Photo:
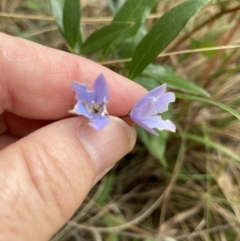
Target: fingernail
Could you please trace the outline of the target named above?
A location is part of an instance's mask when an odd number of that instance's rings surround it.
[[[97,173],[102,172],[113,165],[125,155],[134,147],[136,140],[136,133],[133,127],[131,127],[122,120],[116,117],[110,117],[110,122],[100,131],[95,130],[95,129],[88,125],[84,126],[79,132],[79,136],[91,159],[96,169]]]

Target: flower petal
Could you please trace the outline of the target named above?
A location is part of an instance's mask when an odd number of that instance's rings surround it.
[[[157,98],[166,92],[166,84],[164,84],[148,92],[143,98],[146,97],[144,98],[148,98],[149,96],[153,97],[153,96]]]
[[[72,110],[69,112],[74,114],[81,115],[82,115],[90,119],[94,116],[90,113],[89,112],[86,108],[84,104],[82,102],[78,101],[76,105],[75,105],[73,110]]]
[[[136,124],[140,126],[147,131],[155,135],[158,135],[157,132],[156,132],[146,124],[144,123],[143,119],[139,118],[135,118],[135,116],[131,116],[131,118]]]
[[[134,106],[130,112],[130,118],[141,119],[145,117],[146,116],[153,115],[151,114],[155,112],[154,108],[153,99],[152,97],[148,97],[140,106],[138,103]]]
[[[151,128],[155,128],[161,131],[162,130],[166,130],[174,132],[176,131],[176,126],[169,120],[164,120],[159,116],[150,116],[150,117],[143,119],[142,122],[146,125]]]
[[[166,92],[166,84],[164,84],[150,91],[145,95],[137,102],[133,108],[139,106],[140,106],[146,101],[150,98],[148,97],[153,98],[158,98],[158,97]]]
[[[145,115],[149,115],[156,114],[157,110],[155,108],[155,104],[153,103],[158,103],[158,99],[160,96],[165,94],[166,88],[166,84],[164,84],[150,91],[137,102],[133,107],[131,111],[132,114],[135,115],[138,113],[145,116]],[[151,105],[147,103],[152,103]]]
[[[135,122],[149,132],[153,134],[158,135],[153,129],[154,128],[160,130],[158,131],[166,130],[174,132],[176,131],[176,128],[174,124],[169,120],[164,120],[159,116],[155,115],[157,116],[150,116],[146,118],[139,120],[140,119],[135,120],[133,119]]]
[[[95,95],[94,91],[89,91],[88,89],[88,85],[86,84],[81,84],[77,82],[73,82],[71,88],[72,86],[72,91],[73,89],[76,93],[76,98],[79,102],[80,101],[87,103],[92,103],[95,99]]]
[[[162,113],[167,111],[168,110],[168,106],[170,103],[175,101],[175,97],[174,93],[171,92],[167,92],[160,96],[154,104],[155,110],[158,113]]]
[[[95,95],[95,99],[96,103],[100,104],[104,103],[106,104],[109,98],[109,93],[108,89],[107,82],[103,74],[100,74],[96,80],[94,84]]]
[[[174,93],[170,92],[166,92],[166,85],[164,84],[154,89],[149,92],[136,103],[133,107],[130,113],[130,118],[140,126],[142,127],[149,132],[153,134],[158,135],[153,129],[154,128],[160,130],[167,130],[175,132],[176,128],[174,124],[169,120],[164,120],[157,114],[167,111],[169,103],[175,101],[175,97]]]
[[[103,116],[97,115],[89,121],[92,121],[89,124],[97,130],[100,130],[106,126],[109,122],[109,118],[105,115]]]
[[[106,105],[108,101],[109,97],[107,82],[103,74],[100,74],[94,83],[94,88],[93,92],[88,90],[88,85],[75,82],[72,84],[72,88],[76,93],[77,104],[75,105],[73,110],[69,112],[76,114],[81,115],[82,115],[88,118],[89,120],[89,124],[93,127],[98,130],[100,130],[109,122],[109,118],[105,115],[107,114]]]

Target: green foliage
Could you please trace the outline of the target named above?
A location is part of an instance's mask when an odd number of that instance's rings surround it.
[[[238,1],[212,0],[202,15],[184,29],[187,22],[211,0],[181,0],[182,3],[173,7],[179,1],[145,0],[106,0],[111,11],[112,22],[105,24],[94,13],[97,1],[92,1],[83,11],[91,10],[84,15],[95,18],[93,23],[84,24],[84,33],[95,29],[83,44],[80,26],[73,26],[81,15],[80,7],[73,8],[74,0],[51,0],[53,14],[71,52],[93,58],[97,61],[107,59],[106,67],[132,79],[150,91],[165,82],[169,88],[182,93],[175,93],[177,101],[170,105],[170,110],[162,115],[163,119],[170,119],[178,126],[176,135],[166,131],[158,132],[160,136],[154,136],[137,126],[138,141],[135,148],[105,177],[93,189],[89,196],[94,198],[93,202],[87,202],[86,209],[78,220],[82,227],[91,228],[102,236],[102,240],[154,240],[156,232],[160,233],[163,226],[167,227],[165,239],[204,239],[214,240],[217,228],[231,241],[238,236],[235,230],[224,231],[217,223],[231,225],[235,219],[234,212],[239,204],[237,196],[228,196],[228,187],[235,192],[239,171],[239,135],[240,106],[238,82],[239,68],[238,64],[239,54],[238,49],[229,49],[218,59],[215,66],[211,59],[217,56],[218,50],[205,51],[200,54],[191,53],[162,58],[154,60],[181,31],[184,41],[179,40],[178,50],[217,47],[218,39],[232,37],[228,44],[238,43],[239,29],[233,35],[227,35],[237,25]],[[197,236],[198,232],[191,233],[204,217],[209,235]],[[25,3],[29,9],[37,11],[37,0],[26,0]],[[203,204],[200,211],[184,219],[191,209],[198,206],[199,202]],[[157,14],[161,13],[163,17],[147,20],[150,13]],[[181,223],[174,222],[179,216],[186,225],[181,230]],[[221,180],[228,184],[226,189],[220,185]],[[184,71],[184,78],[177,74],[178,70]],[[201,73],[207,78],[201,82]],[[212,211],[215,219],[210,219]],[[176,238],[174,231],[179,230]],[[214,235],[209,232],[214,229]],[[209,66],[213,67],[208,73]],[[79,14],[74,12],[78,8]],[[218,211],[219,206],[222,210]]]
[[[148,90],[151,90],[157,87],[158,85],[159,87],[159,82],[156,80],[150,77],[140,76],[141,77],[137,77],[137,78],[133,80],[144,87]]]
[[[126,0],[106,0],[106,1],[108,5],[108,6],[113,13],[116,13],[122,6]]]
[[[152,65],[154,64],[150,65],[144,70],[143,75],[151,78],[157,81],[158,85],[161,84],[165,83],[170,87],[174,89],[183,91],[189,93],[201,95],[208,97],[210,95],[204,89],[198,86],[192,82],[181,77],[174,72],[170,67],[161,65]]]
[[[138,136],[142,142],[151,154],[153,156],[160,161],[163,166],[166,167],[168,166],[165,156],[164,157],[166,147],[166,143],[169,136],[169,132],[164,130],[165,131],[158,132],[159,136],[156,136],[151,134],[147,132],[143,129],[137,126],[136,128]]]
[[[96,51],[110,45],[113,41],[129,29],[133,24],[131,23],[114,23],[109,25],[108,25],[96,31],[91,35],[89,37],[86,41],[82,46],[81,53],[84,54]]]
[[[187,133],[189,134],[185,134],[185,137],[190,140],[196,142],[200,143],[206,146],[214,149],[219,151],[219,152],[224,154],[238,162],[240,162],[240,156],[236,153],[230,149],[209,139],[198,135],[191,134]]]
[[[175,93],[176,97],[180,99],[184,99],[193,100],[204,102],[214,105],[228,112],[232,115],[236,117],[236,118],[240,120],[240,114],[236,111],[228,106],[220,102],[207,98],[200,97],[196,96],[187,95],[178,93]]]
[[[135,36],[140,28],[144,23],[146,18],[150,12],[154,4],[154,0],[127,0],[119,10],[109,25],[105,26],[100,29],[96,31],[91,35],[89,37],[83,45],[82,48],[81,53],[84,54],[90,53],[105,48],[104,55],[107,55],[111,49],[111,51],[121,44],[125,41]]]
[[[106,201],[113,187],[114,181],[115,181],[115,177],[113,175],[109,175],[107,176],[103,179],[103,180],[100,192],[100,194],[97,200],[96,201],[99,205],[103,205]]]
[[[178,5],[171,9],[158,19],[148,33],[144,25],[147,17],[155,4],[155,0],[128,0],[124,1],[116,0],[109,0],[107,1],[112,10],[116,13],[111,23],[95,31],[86,40],[82,45],[82,35],[80,29],[80,20],[81,14],[79,0],[51,0],[53,12],[60,30],[65,38],[71,50],[78,53],[85,54],[91,53],[100,50],[104,50],[104,55],[111,51],[117,51],[123,58],[132,57],[132,62],[128,65],[130,78],[135,78],[135,81],[150,90],[164,83],[165,83],[171,88],[193,94],[208,97],[208,92],[193,82],[183,78],[177,74],[168,66],[150,64],[158,55],[178,34],[184,27],[190,18],[194,16],[209,0],[188,0]],[[161,161],[164,166],[167,166],[164,154],[168,137],[168,132],[160,132],[159,137],[154,136],[138,128],[138,136],[152,155]],[[240,117],[238,113],[229,107],[219,102],[206,98],[190,95],[176,94],[177,98],[196,100],[206,102],[218,106],[238,118]],[[213,42],[203,40],[201,41],[193,39],[191,43],[193,48],[214,46]],[[215,56],[215,52],[205,53],[209,57]],[[136,78],[141,72],[142,76]],[[123,43],[128,43],[124,47]],[[168,115],[171,115],[169,111]]]
[[[139,29],[137,33],[136,33],[134,37],[129,40],[128,43],[122,46],[121,47],[118,51],[118,54],[120,58],[131,58],[138,44],[145,35],[146,35],[147,31],[145,27],[145,26],[142,25]],[[130,63],[125,63],[126,66],[130,65],[128,64]]]
[[[114,17],[111,24],[118,23],[127,23],[131,22],[133,23],[132,27],[122,34],[117,37],[113,43],[105,48],[104,53],[105,56],[111,52],[115,50],[119,50],[119,46],[124,46],[120,50],[122,58],[131,57],[135,49],[137,44],[139,43],[143,36],[141,34],[144,28],[144,24],[148,15],[153,7],[155,0],[127,0],[121,8]],[[134,50],[132,53],[128,50],[134,46]],[[122,44],[126,42],[130,43],[127,46]]]
[[[80,35],[80,4],[78,0],[65,0],[64,4],[63,15],[63,21],[64,35],[69,45],[72,49],[74,49],[76,44],[77,44],[79,33]]]
[[[135,35],[138,31],[141,26],[145,21],[151,10],[155,2],[155,0],[128,0],[117,13],[113,19],[112,24],[114,23],[125,22],[132,22],[135,24],[123,35],[125,36],[121,36],[121,40],[125,40],[131,37],[134,37]]]
[[[164,49],[179,33],[184,27],[190,18],[194,16],[209,0],[189,0],[185,2],[176,6],[166,13],[159,19],[148,33],[142,40],[139,44],[133,56],[132,61],[129,68],[129,75],[130,79],[133,79],[139,75]]]
[[[51,0],[52,11],[57,23],[60,30],[60,31],[66,40],[71,51],[73,52],[76,50],[78,53],[82,43],[82,34],[80,28],[80,16],[81,18],[80,4],[79,0]]]
[[[205,48],[216,47],[216,45],[213,41],[207,40],[197,40],[193,38],[192,38],[190,42],[191,43],[191,47],[194,48]],[[217,50],[212,50],[210,51],[203,51],[202,54],[207,57],[210,58],[211,58],[215,57],[218,52]]]
[[[138,77],[134,80],[149,90],[155,88],[161,84],[166,83],[169,87],[188,92],[206,96],[210,96],[205,90],[191,82],[182,78],[175,73],[170,67],[158,65],[149,65],[143,73],[143,77]],[[163,166],[167,167],[167,162],[164,155],[167,141],[168,140],[169,132],[165,131],[160,132],[158,136],[154,136],[141,129],[137,127],[138,136],[142,142],[151,154],[160,161]],[[164,115],[165,119],[171,119],[171,115],[169,111],[166,115]]]
[[[121,8],[116,14],[114,17],[112,22],[127,22],[131,21],[138,22],[140,21],[142,23],[149,13],[154,3],[154,0],[127,0],[123,6]]]
[[[53,15],[55,18],[55,20],[59,28],[59,29],[63,35],[64,36],[63,18],[63,14],[64,4],[65,0],[51,0],[51,6]]]

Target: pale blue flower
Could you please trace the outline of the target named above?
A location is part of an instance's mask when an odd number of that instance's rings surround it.
[[[152,134],[159,135],[152,129],[155,128],[161,131],[162,130],[168,130],[173,132],[177,131],[175,125],[169,120],[164,120],[157,114],[160,114],[167,111],[169,103],[175,101],[175,97],[174,93],[170,92],[166,92],[166,85],[164,84],[150,91],[137,102],[133,107],[130,113],[130,118],[137,124]]]
[[[72,85],[72,89],[76,92],[76,96],[77,102],[73,110],[69,111],[75,114],[82,115],[89,119],[89,124],[93,127],[98,130],[100,130],[105,126],[108,124],[109,120],[107,114],[106,106],[108,102],[109,97],[109,93],[108,89],[107,82],[103,74],[100,74],[95,81],[94,86],[92,91],[88,90],[88,85],[86,84],[81,84],[75,81]]]

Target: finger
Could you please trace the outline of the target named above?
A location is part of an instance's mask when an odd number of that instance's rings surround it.
[[[7,132],[9,134],[15,137],[23,137],[31,133],[36,130],[41,128],[51,123],[50,121],[42,120],[34,120],[21,117],[16,115],[9,112],[4,112],[2,115],[4,121],[3,125],[5,126],[5,130],[3,133]]]
[[[145,89],[133,82],[121,76],[98,64],[84,58],[61,51],[55,50],[21,39],[0,34],[0,59],[1,63],[0,74],[0,101],[0,114],[5,110],[27,118],[48,119],[59,119],[68,116],[68,110],[72,109],[75,101],[73,92],[70,86],[73,81],[78,81],[82,83],[88,83],[91,85],[99,74],[103,73],[108,81],[110,92],[110,98],[108,108],[109,113],[113,115],[123,115],[127,114],[137,100],[145,93]]]
[[[2,134],[4,135],[0,135],[0,151],[9,145],[17,141],[19,139],[17,138],[7,134]]]
[[[110,123],[100,132],[87,125],[85,119],[80,117],[73,117],[53,123],[37,131],[9,146],[0,152],[0,188],[1,192],[0,199],[0,240],[13,240],[17,237],[21,240],[42,240],[47,240],[72,216],[91,188],[96,179],[100,177],[125,154],[130,151],[135,142],[136,136],[134,129],[130,127],[124,122],[116,117],[112,117]]]

